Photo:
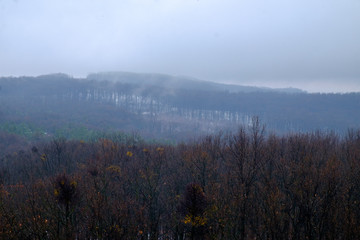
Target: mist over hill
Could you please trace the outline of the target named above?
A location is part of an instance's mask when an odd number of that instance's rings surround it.
[[[252,125],[252,116],[258,116],[270,132],[274,132],[282,134],[290,132],[333,131],[339,134],[343,134],[350,128],[360,128],[360,93],[338,94],[310,94],[298,89],[275,89],[221,84],[184,77],[178,77],[160,74],[143,74],[120,72],[108,72],[91,74],[85,78],[74,78],[64,74],[54,74],[35,77],[0,77],[0,119],[1,129],[14,132],[17,127],[22,126],[26,128],[28,135],[47,136],[81,137],[85,138],[88,131],[115,131],[138,132],[146,138],[168,139],[176,141],[219,131],[235,130],[242,125]]]
[[[102,72],[100,73],[89,74],[87,77],[88,80],[111,81],[140,85],[146,87],[159,87],[167,89],[182,89],[208,91],[227,91],[232,93],[241,92],[273,92],[296,93],[304,93],[304,91],[300,89],[294,88],[275,88],[259,87],[217,83],[214,82],[201,80],[189,77],[181,76],[173,76],[164,74],[148,73],[115,72]]]

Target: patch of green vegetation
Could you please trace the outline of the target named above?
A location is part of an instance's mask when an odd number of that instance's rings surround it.
[[[24,122],[18,122],[20,123],[12,122],[3,122],[5,123],[0,123],[0,130],[13,134],[15,134],[26,138],[27,139],[32,140],[40,138],[45,136],[46,132],[42,129],[32,124],[31,124]]]
[[[88,142],[96,142],[100,139],[109,139],[117,143],[129,145],[137,145],[145,143],[150,144],[173,145],[175,144],[174,141],[162,139],[144,139],[139,133],[135,132],[130,132],[116,131],[113,129],[102,130],[94,129],[81,125],[69,124],[64,125],[60,128],[50,129],[46,129],[39,127],[34,124],[27,122],[4,122],[0,124],[0,131],[6,132],[20,136],[30,141],[53,138],[58,139],[74,140]]]
[[[54,133],[54,138],[63,138],[69,140],[75,140],[87,142],[96,142],[100,139],[109,139],[113,141],[113,142],[131,145],[136,145],[144,142],[143,138],[139,134],[135,133],[127,133],[120,131],[115,131],[110,129],[108,130],[98,130],[89,128],[85,126],[69,124],[61,128],[56,129]]]
[[[87,142],[95,138],[99,134],[98,131],[93,130],[88,128],[84,126],[80,126],[68,125],[61,128],[56,129],[54,133],[54,137],[57,138],[64,138],[70,140],[80,140],[87,141]]]

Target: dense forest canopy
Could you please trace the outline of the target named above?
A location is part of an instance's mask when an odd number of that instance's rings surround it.
[[[269,135],[258,119],[254,117],[252,126],[239,128],[235,133],[209,135],[190,142],[174,145],[151,143],[135,138],[116,134],[90,142],[75,140],[56,139],[42,143],[38,143],[0,158],[0,239],[166,239],[320,239],[360,239],[360,188],[358,183],[360,179],[360,131],[349,131],[343,139],[331,133],[291,134],[284,136]]]

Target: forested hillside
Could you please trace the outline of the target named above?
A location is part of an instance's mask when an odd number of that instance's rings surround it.
[[[360,133],[358,129],[360,122],[360,94],[309,94],[294,90],[245,89],[229,90],[224,86],[191,80],[180,82],[159,75],[142,76],[125,74],[127,80],[120,78],[112,79],[107,75],[91,75],[85,79],[73,78],[63,74],[35,77],[0,78],[0,239],[243,239],[360,239],[360,186]]]
[[[251,125],[251,116],[259,116],[266,125],[269,130],[281,134],[290,132],[333,131],[341,135],[345,134],[348,128],[360,128],[360,93],[344,94],[308,94],[295,89],[269,89],[220,84],[190,79],[177,78],[165,75],[149,74],[109,73],[91,74],[85,79],[72,78],[64,74],[58,74],[35,77],[0,78],[0,130],[16,134],[20,132],[27,137],[40,138],[48,136],[53,137],[62,137],[87,140],[93,131],[114,131],[139,132],[145,138],[158,138],[177,141],[220,131],[236,130],[239,125]]]
[[[264,128],[255,117],[252,127],[242,127],[234,133],[209,135],[191,142],[175,145],[150,144],[140,140],[115,135],[92,142],[58,139],[35,145],[2,157],[0,163],[0,239],[7,239],[275,239],[360,239],[360,185],[360,131],[349,131],[343,139],[333,134],[314,133],[279,136],[266,133]]]

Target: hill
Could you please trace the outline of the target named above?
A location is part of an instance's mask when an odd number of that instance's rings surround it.
[[[260,87],[246,86],[231,84],[225,84],[201,80],[193,78],[188,77],[165,75],[166,74],[144,73],[116,72],[103,72],[101,73],[89,74],[87,77],[88,80],[111,81],[132,84],[138,85],[146,87],[160,87],[166,89],[179,89],[190,90],[213,91],[227,91],[231,93],[244,92],[273,92],[296,93],[305,93],[301,89],[293,88],[274,88]]]
[[[342,135],[350,128],[360,128],[360,93],[342,94],[309,94],[296,89],[273,89],[237,86],[202,81],[194,79],[157,74],[111,73],[90,74],[87,78],[74,78],[64,74],[55,74],[36,77],[14,77],[0,78],[0,128],[11,133],[26,132],[27,137],[58,136],[84,138],[89,137],[89,132],[98,131],[115,131],[138,132],[147,138],[167,139],[173,141],[191,138],[200,135],[236,129],[241,125],[252,125],[252,116],[259,116],[262,122],[267,125],[267,130],[282,134],[291,132],[332,131]],[[25,131],[16,130],[20,128]]]

